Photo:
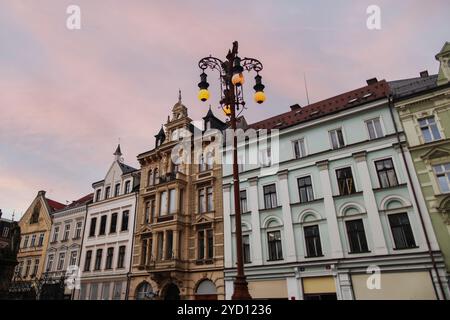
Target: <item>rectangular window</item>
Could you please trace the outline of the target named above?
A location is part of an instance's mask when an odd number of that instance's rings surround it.
[[[206,233],[207,239],[206,237],[207,243],[207,250],[206,255],[207,259],[212,259],[214,256],[214,240],[213,231],[212,229],[208,229],[207,231],[206,229]]]
[[[210,212],[214,210],[213,205],[213,188],[211,187],[209,187],[206,189],[207,193],[207,211]]]
[[[76,251],[72,251],[70,257],[70,262],[69,260],[70,266],[76,266],[77,264],[77,258],[78,252]]]
[[[346,226],[349,243],[351,253],[361,253],[368,252],[368,247],[366,239],[363,221],[361,218],[356,220],[346,221]]]
[[[79,300],[84,300],[86,299],[86,295],[87,285],[85,284],[81,284],[80,287]]]
[[[36,234],[33,234],[31,238],[31,245],[29,246],[34,247],[35,247],[36,241]]]
[[[110,228],[110,234],[112,233],[116,233],[117,227],[117,225],[118,213],[112,213],[111,217]]]
[[[446,193],[450,192],[450,163],[444,163],[446,164],[442,164],[433,166],[433,168],[437,178],[440,190],[442,193]]]
[[[2,237],[6,238],[7,236],[8,238],[9,229],[10,228],[5,226],[2,231]]]
[[[102,215],[100,219],[100,226],[99,235],[105,235],[106,231],[106,227],[107,217],[106,215]]]
[[[126,247],[124,246],[120,246],[119,248],[118,261],[117,268],[124,268],[125,256]]]
[[[322,256],[322,250],[321,246],[319,229],[318,225],[312,225],[314,226],[310,226],[304,227],[304,232],[306,249],[307,257],[318,257]]]
[[[89,249],[86,253],[85,260],[84,271],[90,271],[91,265],[92,255],[92,251],[90,250]]]
[[[46,269],[46,272],[52,272],[54,259],[54,255],[52,254],[51,253],[48,257]]]
[[[198,258],[199,260],[203,260],[205,257],[205,239],[204,230],[202,230],[198,232]]]
[[[251,263],[251,259],[250,244],[250,236],[248,235],[243,235],[242,239],[243,243],[243,247],[244,263]]]
[[[95,270],[100,270],[101,268],[102,256],[103,250],[101,249],[97,249],[96,254],[94,269]]]
[[[45,236],[44,233],[40,233],[38,243],[38,247],[42,247],[43,246],[44,236]]]
[[[116,282],[114,283],[113,292],[113,300],[120,300],[122,295],[122,282]]]
[[[336,170],[336,173],[339,190],[339,194],[342,195],[347,195],[355,193],[356,191],[352,174],[352,171],[350,167],[340,169]]]
[[[17,266],[17,275],[22,276],[24,261],[20,261],[18,265]]]
[[[160,206],[159,215],[162,216],[167,215],[167,191],[162,191],[160,195]]]
[[[66,224],[64,228],[64,233],[63,240],[66,241],[69,239],[70,231],[71,224],[70,226],[70,224]]]
[[[97,218],[95,217],[93,218],[91,218],[90,226],[90,230],[89,235],[90,237],[94,237],[95,235],[96,228],[96,224]]]
[[[272,231],[267,233],[268,241],[269,257],[269,261],[282,260],[283,258],[282,250],[281,233],[280,231]]]
[[[424,142],[426,143],[434,141],[439,140],[441,139],[441,135],[435,121],[435,117],[434,116],[430,116],[430,117],[423,118],[418,120]]]
[[[198,255],[197,253],[198,260],[209,259],[213,259],[214,255],[214,237],[213,230],[208,227],[207,229],[203,229],[198,231],[197,236],[197,243]]]
[[[120,195],[120,183],[115,185],[114,196],[116,197]]]
[[[80,221],[76,223],[75,238],[73,239],[79,239],[81,238],[82,226],[82,222]]]
[[[303,177],[299,178],[298,179],[299,201],[301,203],[308,202],[314,200],[312,184],[311,178],[312,177],[308,176],[307,177]]]
[[[376,119],[372,119],[365,121],[369,135],[369,138],[370,140],[382,137],[384,136],[383,133],[381,125],[380,118],[374,118]]]
[[[260,151],[260,165],[263,167],[270,167],[271,165],[271,148],[269,147],[265,149]]]
[[[158,260],[162,260],[163,258],[163,246],[164,236],[162,232],[158,232],[157,241],[157,258]]]
[[[59,233],[59,227],[55,227],[54,230],[52,240],[52,242],[56,242],[58,241]]]
[[[63,270],[65,262],[65,253],[63,252],[59,254],[59,257],[57,267],[57,271],[59,271]]]
[[[148,245],[148,241],[147,239],[143,239],[142,241],[141,252],[141,265],[146,265],[147,263],[147,255]]]
[[[341,127],[340,129],[339,127],[338,129],[336,129],[329,131],[329,133],[331,144],[332,149],[336,149],[341,148],[345,146],[344,140]]]
[[[110,187],[109,186],[105,188],[105,199],[108,199],[110,196]]]
[[[264,199],[265,209],[277,208],[277,201],[276,188],[275,184],[271,184],[263,187],[264,197]]]
[[[383,159],[385,160],[376,161],[375,164],[379,182],[381,188],[386,188],[396,186],[398,185],[398,183],[392,159]]]
[[[176,191],[175,189],[171,189],[170,191],[169,189],[169,212],[170,214],[174,214],[176,211]]]
[[[206,212],[205,199],[205,190],[206,189],[202,188],[198,190],[199,194],[199,199],[198,197],[199,205],[199,212],[202,213]]]
[[[114,249],[115,248],[111,247],[107,249],[107,253],[105,269],[112,269],[113,257]]]
[[[35,259],[34,264],[33,270],[31,276],[34,277],[37,275],[40,261],[39,259]]]
[[[103,283],[102,288],[102,300],[107,300],[109,299],[110,291],[110,283]]]
[[[151,202],[149,201],[148,200],[145,204],[144,222],[144,224],[148,224],[150,221],[150,208]]]
[[[293,142],[294,152],[295,158],[298,159],[306,156],[306,152],[304,139],[300,139],[298,140]]]
[[[241,212],[243,213],[248,212],[247,201],[247,194],[246,190],[241,190],[240,193],[240,202]]]
[[[98,189],[96,192],[95,202],[97,202],[101,200],[101,189]]]
[[[150,214],[151,222],[155,221],[156,211],[156,201],[154,198],[150,200]]]
[[[409,220],[407,213],[401,213],[397,214],[392,214],[388,216],[391,229],[395,245],[395,249],[402,249],[415,248],[416,246],[414,238]]]
[[[25,236],[23,243],[23,248],[27,248],[28,246],[29,236],[27,236],[29,235]]]
[[[125,184],[125,189],[124,193],[126,194],[130,193],[130,188],[131,184],[130,181],[126,181]]]
[[[173,257],[173,232],[172,230],[168,230],[166,234],[166,238],[167,242],[166,247],[166,259],[171,260]]]
[[[127,210],[128,211],[124,211],[122,214],[121,231],[126,231],[128,230],[129,218],[129,211]]]
[[[96,283],[92,283],[90,287],[90,300],[97,300],[98,298],[98,284]]]
[[[32,260],[30,259],[28,259],[26,263],[25,271],[24,276],[24,278],[27,278],[29,274],[31,266]]]

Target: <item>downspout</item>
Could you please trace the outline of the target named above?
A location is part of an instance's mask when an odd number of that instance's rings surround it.
[[[134,248],[134,240],[135,236],[134,236],[136,228],[137,218],[138,197],[138,192],[135,192],[135,209],[134,220],[134,224],[132,232],[131,249],[130,255],[129,270],[127,273],[127,282],[125,300],[128,300],[129,296],[129,291],[130,287],[131,277],[132,264]]]
[[[394,115],[393,110],[393,95],[389,93],[388,98],[388,102],[391,119],[393,123],[396,136],[400,149],[403,163],[406,169],[409,184],[410,184],[416,206],[417,208],[420,221],[424,234],[427,245],[428,253],[431,259],[432,265],[437,277],[439,288],[443,298],[443,300],[447,300],[441,279],[438,270],[434,256],[431,247],[429,237],[424,221],[421,208],[420,207],[416,191],[414,185],[412,181],[410,169],[406,160],[397,125]],[[440,300],[439,295],[437,298]]]

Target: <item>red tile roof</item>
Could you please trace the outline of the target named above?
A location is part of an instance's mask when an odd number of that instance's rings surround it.
[[[46,198],[46,200],[49,206],[52,210],[53,211],[60,210],[67,206],[63,204],[53,200]]]
[[[305,122],[325,116],[333,113],[352,108],[359,105],[386,97],[390,92],[389,86],[384,79],[375,83],[336,96],[325,100],[314,103],[304,107],[293,107],[291,111],[248,125],[251,128],[256,129],[279,129],[288,127],[297,124]]]

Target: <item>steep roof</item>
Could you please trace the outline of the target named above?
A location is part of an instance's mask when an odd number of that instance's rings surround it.
[[[385,80],[381,80],[372,84],[314,103],[304,107],[301,107],[297,105],[291,107],[291,111],[248,125],[249,127],[257,130],[260,129],[281,129],[318,118],[347,109],[355,107],[365,103],[374,101],[386,97],[390,91],[388,84]]]
[[[119,166],[122,171],[123,174],[127,174],[135,171],[138,171],[138,169],[132,167],[125,164],[121,162],[118,162]]]
[[[389,81],[388,83],[395,98],[400,98],[408,96],[425,90],[432,89],[437,87],[437,82],[438,74],[434,75],[428,76],[404,79],[392,81]]]
[[[45,198],[46,201],[48,205],[52,211],[53,212],[59,210],[60,210],[66,207],[67,206],[63,204],[48,198]]]
[[[82,205],[84,205],[92,200],[93,200],[93,193],[91,193],[89,194],[84,196],[77,200],[75,200],[71,203],[64,208],[66,209],[76,207]]]

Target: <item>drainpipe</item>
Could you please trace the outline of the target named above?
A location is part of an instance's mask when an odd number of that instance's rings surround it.
[[[417,208],[420,221],[424,234],[427,245],[428,253],[430,257],[434,271],[435,271],[438,282],[439,288],[443,298],[443,300],[447,300],[441,279],[438,270],[434,256],[431,247],[428,233],[426,229],[422,213],[414,185],[412,181],[410,169],[406,160],[398,129],[397,124],[394,117],[393,108],[393,95],[389,93],[388,98],[388,102],[390,114],[393,123],[396,136],[398,142],[401,150],[402,160],[406,169],[409,184],[410,184],[416,206]]]
[[[134,220],[134,224],[132,232],[131,249],[130,255],[129,270],[127,273],[127,282],[125,300],[128,300],[129,296],[129,291],[130,287],[131,277],[132,264],[134,248],[134,236],[136,229],[137,221],[137,217],[138,197],[138,192],[135,192],[135,209]]]

